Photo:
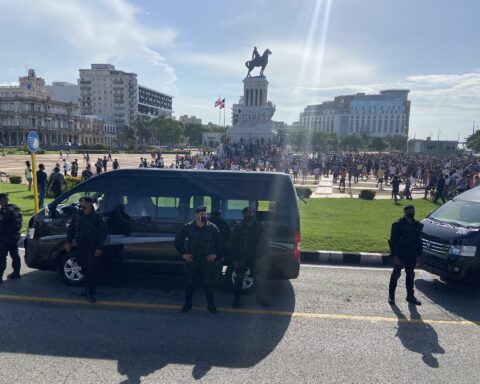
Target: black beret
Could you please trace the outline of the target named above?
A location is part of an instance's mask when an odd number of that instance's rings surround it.
[[[254,211],[253,208],[252,208],[248,206],[249,207],[245,207],[242,211],[242,214],[247,215],[245,216],[250,216],[254,215]]]
[[[195,209],[195,213],[204,212],[208,211],[207,210],[207,207],[205,206],[200,206]]]
[[[406,206],[405,206],[403,210],[405,211],[411,209],[415,210],[414,209],[416,208],[412,205],[408,205]]]

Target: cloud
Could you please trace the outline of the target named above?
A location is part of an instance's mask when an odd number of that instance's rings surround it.
[[[124,70],[144,69],[146,77],[154,74],[159,84],[173,84],[176,80],[175,71],[159,51],[173,46],[176,36],[176,30],[167,26],[151,28],[143,25],[137,20],[143,13],[142,9],[130,4],[125,0],[106,0],[90,1],[72,0],[61,2],[54,0],[12,2],[7,0],[0,0],[0,31],[2,35],[11,34],[17,38],[1,44],[2,51],[13,51],[16,57],[28,59],[26,51],[33,53],[29,59],[29,65],[42,67],[48,73],[64,74],[66,63],[76,63],[75,77],[79,75],[76,69],[94,62],[108,62],[124,66]],[[31,64],[32,57],[37,61]]]

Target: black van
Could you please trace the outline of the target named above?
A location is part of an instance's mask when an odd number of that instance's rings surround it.
[[[142,265],[151,269],[158,266],[180,271],[183,264],[174,247],[175,235],[184,224],[193,219],[195,206],[206,205],[211,216],[211,220],[227,233],[242,217],[241,210],[248,205],[257,210],[257,220],[263,222],[269,246],[271,264],[269,274],[271,278],[293,279],[299,275],[300,257],[300,225],[296,194],[290,176],[278,173],[144,169],[124,169],[105,173],[87,180],[63,194],[42,211],[31,218],[25,245],[25,262],[30,268],[58,271],[65,282],[71,285],[80,285],[84,279],[81,268],[73,257],[64,251],[66,231],[77,208],[80,197],[87,195],[93,197],[97,209],[103,216],[108,228],[104,259],[106,265],[121,265],[122,269]],[[244,289],[252,288],[253,280],[247,273],[244,283]],[[228,248],[227,243],[222,258],[223,265],[229,265]]]
[[[420,267],[447,280],[462,280],[466,279],[480,281],[480,187],[476,187],[457,196],[433,212],[422,221],[424,225],[422,235],[423,251],[419,261]]]

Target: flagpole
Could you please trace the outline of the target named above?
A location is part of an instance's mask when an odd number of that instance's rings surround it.
[[[219,127],[221,124],[221,105],[219,105]],[[221,100],[221,96],[219,94],[219,100]]]
[[[224,104],[224,109],[223,107],[224,111],[224,117],[223,126],[225,129],[225,115],[226,105],[226,101]]]

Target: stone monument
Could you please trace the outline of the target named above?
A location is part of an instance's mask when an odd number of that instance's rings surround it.
[[[252,60],[246,62],[245,64],[248,69],[247,77],[243,80],[244,86],[244,93],[238,104],[234,104],[233,109],[233,127],[229,130],[228,135],[230,143],[235,143],[242,140],[247,142],[251,139],[265,142],[275,137],[274,124],[271,119],[275,111],[275,107],[268,99],[268,82],[263,72],[268,62],[268,56],[272,53],[267,49],[261,57],[255,48],[252,55]],[[260,76],[251,76],[251,70],[256,67],[261,67]]]

